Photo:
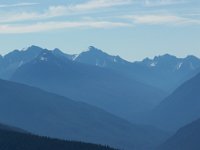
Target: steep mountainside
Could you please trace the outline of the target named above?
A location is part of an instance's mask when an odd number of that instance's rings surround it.
[[[153,122],[153,124],[165,129],[174,130],[176,130],[181,127],[199,118],[200,118],[200,91],[199,93],[200,85],[200,74],[199,74],[194,77],[182,85],[174,92],[156,107],[150,116],[147,117],[152,121],[149,122]]]
[[[199,150],[200,148],[200,141],[199,143],[200,135],[200,120],[196,120],[198,121],[195,121],[190,124],[183,127],[179,130],[178,131],[175,135],[170,138],[163,144],[157,149],[160,150]]]

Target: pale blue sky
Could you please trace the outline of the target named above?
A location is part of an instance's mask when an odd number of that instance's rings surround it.
[[[46,48],[52,49],[56,47],[59,48],[68,53],[78,53],[87,49],[88,46],[93,45],[113,55],[119,55],[128,60],[139,60],[145,57],[153,57],[154,55],[158,55],[168,53],[181,57],[183,57],[189,54],[193,54],[200,57],[200,0],[55,0],[8,0],[0,0],[0,53],[4,54],[14,49],[21,49],[24,47],[31,45],[37,45]]]

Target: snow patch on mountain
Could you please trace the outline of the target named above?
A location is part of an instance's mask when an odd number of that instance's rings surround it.
[[[157,63],[158,62],[153,62],[149,65],[152,67],[156,67]]]
[[[75,60],[81,55],[79,54],[75,54],[72,59],[73,61],[77,61]]]
[[[41,57],[40,60],[43,61],[48,61],[48,58],[44,57]]]
[[[178,62],[176,69],[178,70],[182,67],[183,63],[181,61],[179,64]]]
[[[24,63],[24,61],[22,59],[18,65],[18,68],[22,66]]]

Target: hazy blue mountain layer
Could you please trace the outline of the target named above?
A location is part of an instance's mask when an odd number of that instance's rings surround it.
[[[149,118],[153,124],[164,129],[172,130],[176,130],[185,125],[199,118],[200,118],[200,91],[199,93],[200,85],[200,74],[199,74],[194,77],[182,85],[176,90],[159,105],[155,108],[150,116],[148,116],[148,120]]]
[[[178,130],[176,134],[170,138],[163,144],[157,149],[159,150],[199,150],[200,148],[200,141],[199,143],[200,135],[200,120],[198,120],[193,122],[188,125],[185,126]]]
[[[16,83],[0,80],[0,120],[2,123],[21,128],[29,132],[39,135],[63,139],[67,139],[86,142],[110,145],[110,146],[129,150],[140,149],[142,150],[147,149],[151,149],[165,140],[166,134],[161,131],[148,126],[134,125],[124,120],[102,110],[98,108],[84,103],[78,102],[73,101],[67,98],[53,94],[34,88]]]

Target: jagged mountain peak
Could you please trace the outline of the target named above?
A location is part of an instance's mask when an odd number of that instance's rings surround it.
[[[15,56],[19,54],[20,52],[20,50],[16,49],[12,51],[5,55],[4,58],[7,58]]]
[[[88,51],[101,51],[101,50],[93,46],[89,46],[88,49]]]
[[[36,49],[44,49],[40,47],[35,45],[31,45],[31,46],[24,47],[22,50],[22,51],[26,51]]]
[[[32,54],[34,56],[39,54],[43,49],[43,48],[36,46],[32,45],[32,46],[25,48],[24,48],[20,50],[16,49],[5,55],[4,58],[6,58],[13,59],[11,58],[18,56],[16,57],[29,56],[29,58]]]
[[[153,68],[158,67],[172,69],[178,70],[183,66],[187,67],[188,69],[188,65],[192,66],[193,69],[199,66],[200,61],[199,58],[196,57],[192,55],[188,55],[188,56],[183,58],[179,58],[173,55],[168,54],[164,54],[164,55],[155,56],[153,59],[147,58],[149,57],[145,58],[142,62],[136,62],[139,63],[143,63],[148,66],[151,67],[155,67]],[[191,68],[190,66],[189,68]]]
[[[108,54],[105,52],[93,46],[90,46],[87,51],[83,52],[78,55],[75,56],[73,60],[79,62],[83,63],[97,66],[102,67],[106,67],[111,65],[119,63],[118,64],[126,63],[127,61],[123,59],[119,56],[115,56]]]
[[[161,61],[170,61],[174,60],[172,61],[179,59],[177,57],[169,54],[163,54],[165,55],[160,55],[156,56],[153,58],[151,58],[147,57],[140,62],[139,60],[137,63],[143,63],[148,64],[153,62],[157,62],[157,63]]]
[[[112,56],[106,53],[100,49],[97,48],[93,46],[89,46],[87,51],[81,53],[80,55],[88,53],[86,54],[90,54],[96,56],[105,56],[103,57],[108,56]]]
[[[152,59],[148,57],[143,60],[144,61],[151,61],[155,60],[153,61],[158,60],[192,60],[190,61],[195,60],[199,60],[199,58],[193,55],[186,55],[188,56],[182,58],[180,57],[176,57],[175,55],[167,54],[163,54],[165,55],[160,55],[156,56]]]
[[[73,54],[69,55],[71,54],[67,54],[65,53],[61,50],[57,48],[55,48],[52,52],[54,55],[60,58],[65,61],[70,60],[76,59],[74,58],[78,55]]]
[[[165,54],[163,55],[156,56],[152,59],[155,61],[161,61],[159,60],[166,61],[174,61],[178,59],[176,56],[168,54]]]
[[[59,48],[55,48],[53,51],[57,53],[63,53]]]
[[[199,61],[199,58],[193,55],[189,55],[185,57],[185,60],[195,61]]]

